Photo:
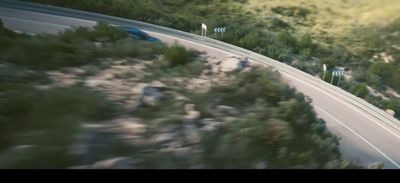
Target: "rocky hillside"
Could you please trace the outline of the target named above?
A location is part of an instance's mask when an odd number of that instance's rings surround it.
[[[326,128],[323,121],[317,118],[310,104],[302,94],[289,87],[280,80],[279,74],[268,69],[254,66],[240,58],[231,57],[221,60],[174,45],[151,44],[131,39],[121,32],[104,24],[99,24],[93,31],[81,28],[63,33],[58,36],[45,35],[37,36],[18,35],[5,29],[1,29],[0,66],[0,168],[358,168],[358,166],[343,160],[338,149],[338,141]]]
[[[331,72],[338,69],[344,69],[346,74],[339,87],[363,99],[388,112],[400,120],[400,77],[396,73],[400,72],[399,56],[400,41],[399,37],[400,17],[400,0],[394,0],[317,0],[267,0],[165,0],[161,1],[157,0],[138,1],[126,0],[111,1],[105,0],[87,0],[83,2],[79,0],[25,0],[29,1],[78,9],[138,20],[194,33],[200,34],[200,23],[206,23],[210,29],[208,36],[251,50],[291,65],[308,73],[322,78],[322,65],[326,63],[328,70],[324,81],[330,82],[332,78]],[[214,27],[226,27],[226,32],[222,35],[212,33]],[[333,85],[338,84],[338,78],[333,78]]]

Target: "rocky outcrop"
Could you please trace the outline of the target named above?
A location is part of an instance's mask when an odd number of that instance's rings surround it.
[[[142,83],[137,84],[136,86],[131,89],[132,93],[136,95],[140,95],[140,104],[148,105],[151,106],[155,106],[157,103],[163,96],[160,90],[163,88],[166,88],[166,85],[160,82],[153,82],[152,84]]]
[[[222,122],[218,122],[214,120],[216,119],[210,118],[205,118],[200,121],[200,125],[202,126],[201,131],[204,132],[209,133],[213,133],[217,131],[219,127],[220,128],[222,126]]]
[[[197,128],[194,124],[185,124],[183,133],[184,131],[185,140],[187,145],[196,144],[200,142],[201,140],[201,136],[198,129]]]
[[[113,158],[100,161],[96,162],[92,165],[87,167],[89,169],[131,169],[135,167],[135,161],[132,160],[132,159],[124,157],[116,157],[118,158]]]
[[[225,72],[241,71],[242,70],[248,65],[248,61],[247,59],[243,59],[238,57],[230,57],[221,63],[220,67],[220,71]]]
[[[239,113],[239,111],[233,107],[230,106],[220,105],[216,107],[216,112],[222,113],[229,116],[237,116]]]
[[[195,104],[187,104],[185,105],[185,109],[186,115],[184,116],[184,120],[185,124],[187,123],[191,123],[191,124],[195,122],[199,119],[200,115],[200,112],[195,110],[194,105]]]

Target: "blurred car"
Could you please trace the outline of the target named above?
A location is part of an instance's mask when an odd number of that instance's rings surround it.
[[[150,36],[148,34],[144,32],[139,29],[132,27],[118,27],[128,33],[129,36],[133,38],[150,42],[162,42],[158,39]]]

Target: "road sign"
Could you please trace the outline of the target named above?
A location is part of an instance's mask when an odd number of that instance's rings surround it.
[[[202,24],[202,29],[207,30],[207,24],[206,26],[203,22]]]
[[[334,76],[339,76],[339,77],[344,75],[344,71],[342,70],[336,70],[338,71],[333,71],[332,74]]]
[[[331,84],[332,84],[334,76],[338,76],[339,78],[338,83],[337,81],[337,85],[338,87],[340,82],[341,76],[343,76],[345,72],[342,70],[335,70],[337,71],[333,71],[332,74]]]
[[[214,28],[214,32],[222,33],[225,32],[226,28],[224,27],[216,27],[218,28]]]
[[[221,33],[223,37],[223,33],[225,32],[226,28],[224,27],[217,27],[215,28],[214,29],[215,35],[216,37],[217,33]]]
[[[326,71],[327,69],[327,68],[326,64],[323,64],[323,70]]]

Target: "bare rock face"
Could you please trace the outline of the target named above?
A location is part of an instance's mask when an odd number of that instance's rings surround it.
[[[136,95],[142,95],[143,93],[144,88],[150,85],[147,83],[138,83],[136,86],[131,89],[131,92]]]
[[[233,57],[229,57],[224,61],[222,62],[220,66],[220,70],[223,72],[228,72],[239,71],[243,69],[247,66],[248,62],[247,59],[244,60],[238,57],[235,57],[231,56]]]
[[[201,130],[202,132],[211,133],[215,132],[221,125],[222,127],[222,122],[218,122],[214,120],[216,119],[210,118],[205,118],[207,119],[202,119],[200,122],[200,123],[202,126]]]
[[[107,127],[107,132],[118,134],[118,136],[122,139],[128,140],[133,143],[137,144],[142,142],[144,140],[141,138],[142,132],[143,134],[146,130],[146,126],[144,122],[139,118],[129,117],[130,116],[126,116],[110,121]]]
[[[191,90],[195,90],[195,91],[204,93],[208,91],[211,88],[212,84],[210,80],[206,79],[197,78],[193,78],[193,79],[188,80],[187,85],[185,87],[186,89]]]
[[[149,84],[147,83],[139,83],[134,87],[131,90],[132,94],[136,95],[140,95],[140,103],[143,104],[151,106],[153,106],[157,105],[158,101],[163,97],[163,95],[160,91],[167,88],[167,85],[159,81],[153,81],[153,82]]]
[[[132,88],[131,92],[135,95],[140,95],[140,103],[143,104],[151,106],[155,106],[159,100],[163,97],[162,93],[160,91],[159,86],[155,87],[151,86],[150,84],[144,83],[139,83],[133,88]],[[162,85],[159,83],[155,83],[160,85]]]
[[[167,85],[159,81],[154,81],[150,83],[150,86],[156,88],[167,88]]]
[[[187,104],[186,103],[185,108],[186,116],[185,114],[184,118],[185,123],[192,123],[198,120],[200,116],[200,112],[195,110],[194,105],[195,104]]]
[[[150,143],[162,143],[166,142],[171,141],[175,138],[175,134],[173,133],[160,133],[158,134],[157,134],[151,137],[149,140]]]

